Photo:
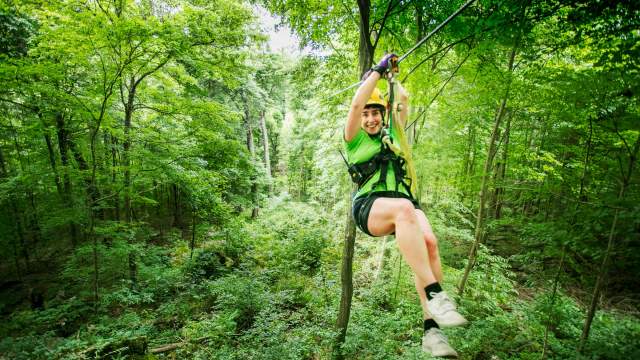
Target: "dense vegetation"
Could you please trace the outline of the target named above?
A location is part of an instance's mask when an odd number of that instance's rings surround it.
[[[341,298],[342,266],[352,224],[347,218],[351,185],[338,150],[342,148],[341,129],[353,90],[333,95],[356,80],[387,50],[402,55],[463,4],[459,1],[361,0],[352,3],[328,1],[68,0],[51,2],[4,0],[0,5],[0,249],[5,259],[0,264],[0,359],[173,358],[215,359],[420,358],[421,314],[410,271],[400,258],[392,239],[356,236],[353,269],[353,301],[345,338],[336,324]],[[419,181],[419,194],[440,243],[445,273],[444,289],[458,296],[459,307],[472,325],[446,332],[463,359],[640,359],[640,194],[638,160],[640,149],[640,3],[578,0],[518,1],[479,0],[403,61],[399,77],[411,96],[410,134]],[[312,51],[300,57],[270,50],[256,10],[258,5],[279,16]]]

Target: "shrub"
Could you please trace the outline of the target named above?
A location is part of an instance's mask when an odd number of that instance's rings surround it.
[[[213,299],[213,309],[219,312],[236,313],[234,320],[237,325],[237,330],[242,331],[251,327],[257,314],[263,309],[267,301],[267,297],[266,290],[262,282],[248,276],[244,277],[239,274],[232,274],[206,283],[205,286],[209,296]]]

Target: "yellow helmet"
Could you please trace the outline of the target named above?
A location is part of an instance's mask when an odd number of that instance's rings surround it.
[[[373,105],[381,107],[385,109],[386,109],[386,103],[383,97],[381,92],[378,88],[374,88],[370,98],[364,107]]]

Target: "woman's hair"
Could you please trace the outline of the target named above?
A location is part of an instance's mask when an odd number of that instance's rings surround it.
[[[375,108],[379,110],[382,115],[383,119],[384,120],[386,112],[386,107],[378,104],[368,104],[364,106],[364,109]]]
[[[403,157],[406,163],[407,176],[411,181],[411,193],[413,197],[417,199],[417,175],[415,169],[414,163],[412,157],[411,147],[408,142],[406,136],[404,129],[401,125],[397,120],[399,116],[399,112],[397,110],[394,114],[394,120],[392,123],[392,130],[395,134],[395,138],[398,140]],[[394,111],[393,109],[390,111]]]

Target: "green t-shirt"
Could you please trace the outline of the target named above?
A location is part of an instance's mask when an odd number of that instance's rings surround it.
[[[372,136],[367,134],[361,127],[355,136],[351,141],[345,142],[346,153],[349,164],[353,164],[365,162],[369,160],[381,151],[381,139],[380,135]],[[396,191],[396,182],[393,167],[390,163],[387,167],[386,184],[386,189],[383,184],[379,184],[374,188],[371,187],[379,180],[381,169],[378,169],[374,174],[355,194],[354,199],[364,196],[371,192],[384,191]],[[409,195],[405,187],[398,183],[398,192]],[[394,139],[393,131],[390,136]]]

